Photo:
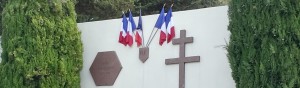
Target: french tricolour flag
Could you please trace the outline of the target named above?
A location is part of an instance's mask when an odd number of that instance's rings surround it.
[[[137,43],[138,48],[142,43],[143,39],[142,38],[143,34],[142,31],[143,33],[142,24],[141,12],[141,8],[140,10],[140,14],[139,18],[138,25],[135,36],[135,40]]]
[[[129,15],[128,26],[126,40],[127,44],[131,47],[133,43],[133,32],[136,28],[136,27],[133,17],[131,13],[131,11],[129,11]]]
[[[126,46],[127,45],[126,41],[126,37],[127,33],[126,34],[127,30],[128,26],[127,28],[128,24],[128,20],[126,18],[125,14],[123,13],[122,23],[121,27],[122,26],[119,37],[119,43],[120,43]]]
[[[167,42],[168,44],[175,36],[175,29],[172,19],[172,8],[171,6],[165,18],[166,22],[167,31],[168,35]]]
[[[164,7],[163,7],[157,20],[155,26],[155,28],[157,28],[161,30],[159,44],[161,45],[166,41],[167,35],[166,37],[167,32],[165,22]]]

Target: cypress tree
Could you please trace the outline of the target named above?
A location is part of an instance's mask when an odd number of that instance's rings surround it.
[[[2,46],[3,50],[2,55],[2,62],[0,65],[0,88],[63,88],[80,88],[80,81],[79,72],[82,67],[82,49],[83,51],[80,34],[77,28],[75,8],[75,0],[9,0],[4,8],[2,18],[3,27],[2,36]]]
[[[5,3],[6,5],[7,0],[0,0],[0,36],[2,33],[2,21],[1,23],[2,17],[2,13],[1,15],[4,5],[5,7]],[[0,60],[1,62],[1,58]]]
[[[236,83],[236,88],[300,88],[300,82],[299,78],[300,74],[300,16],[300,0],[232,0],[229,4],[229,24],[228,29],[231,33],[230,40],[228,48],[228,56],[232,71],[232,76]]]

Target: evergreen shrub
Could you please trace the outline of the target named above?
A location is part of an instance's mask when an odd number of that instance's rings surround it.
[[[2,35],[2,42],[1,44],[3,49],[2,56],[2,61],[0,65],[0,88],[80,88],[80,77],[79,73],[82,67],[82,55],[83,51],[80,33],[77,28],[75,6],[76,0],[9,0],[5,6],[2,17],[3,28]]]
[[[228,29],[231,33],[230,40],[228,48],[228,56],[232,71],[232,75],[234,80],[236,84],[236,88],[300,88],[300,82],[299,78],[300,74],[300,10],[300,0],[232,0],[229,4],[229,9],[228,13],[229,17],[229,24]]]

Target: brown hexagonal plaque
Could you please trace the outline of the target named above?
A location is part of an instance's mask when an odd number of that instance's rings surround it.
[[[98,52],[89,70],[96,85],[97,86],[112,86],[114,83],[120,72],[122,68],[122,66],[115,51],[109,51],[107,52]]]

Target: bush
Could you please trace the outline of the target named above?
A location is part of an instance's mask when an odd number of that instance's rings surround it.
[[[299,78],[300,74],[300,25],[300,1],[298,0],[232,0],[229,4],[229,15],[230,23],[228,28],[231,33],[230,40],[228,48],[228,55],[231,66],[233,79],[235,80],[237,88],[300,88],[300,82]]]
[[[5,5],[7,1],[8,0],[0,0],[0,36],[2,33],[2,12],[3,8]],[[1,58],[0,61],[1,63]]]
[[[75,0],[9,0],[6,5],[3,11],[3,25],[2,46],[3,50],[2,57],[2,62],[0,65],[0,88],[63,88],[80,88],[80,81],[79,72],[82,67],[82,54],[83,50],[81,40],[80,33],[77,28],[76,19],[76,14],[74,8]]]

